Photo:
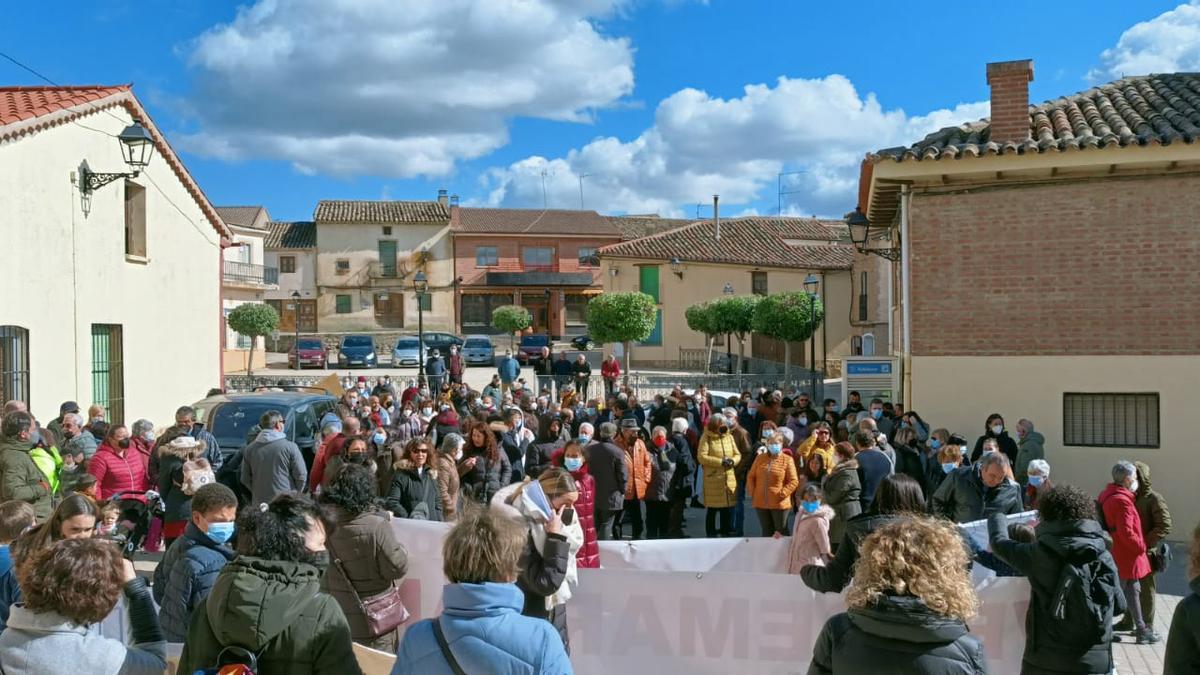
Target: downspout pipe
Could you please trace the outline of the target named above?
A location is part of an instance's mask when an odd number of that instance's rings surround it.
[[[908,185],[902,185],[900,206],[901,218],[901,289],[902,329],[903,333],[902,344],[902,385],[903,399],[906,409],[912,409],[912,358],[911,335],[911,256],[909,217],[909,210],[911,195]]]

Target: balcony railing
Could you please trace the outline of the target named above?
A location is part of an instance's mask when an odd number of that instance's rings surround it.
[[[233,283],[253,285],[278,285],[278,268],[236,261],[224,261],[223,277],[224,281]]]

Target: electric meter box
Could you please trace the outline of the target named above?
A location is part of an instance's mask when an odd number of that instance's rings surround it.
[[[894,402],[899,393],[899,374],[898,359],[893,357],[863,356],[847,356],[842,359],[843,372],[841,397],[842,407],[847,404],[849,392],[854,391],[860,393],[862,405],[866,408],[872,399],[878,398],[886,402]]]

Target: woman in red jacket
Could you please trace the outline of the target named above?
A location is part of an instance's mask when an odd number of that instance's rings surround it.
[[[97,496],[99,500],[111,499],[113,495],[123,492],[141,492],[148,489],[147,478],[148,457],[133,447],[128,428],[122,425],[112,425],[97,452],[88,462],[87,471],[97,479]]]
[[[577,439],[573,439],[551,456],[552,465],[564,467],[575,480],[580,495],[574,505],[575,514],[579,519],[584,535],[584,544],[576,553],[577,566],[581,568],[600,568],[597,534],[594,522],[595,481],[588,471],[583,452],[583,444]]]
[[[601,373],[605,386],[605,396],[612,396],[617,389],[617,381],[621,375],[621,368],[615,355],[610,354],[608,358],[602,362],[601,369]]]
[[[1162,638],[1145,623],[1140,604],[1140,580],[1151,573],[1151,569],[1147,555],[1147,549],[1142,533],[1141,521],[1135,505],[1135,493],[1139,489],[1135,467],[1130,461],[1120,460],[1112,469],[1113,482],[1108,484],[1098,499],[1104,525],[1112,536],[1111,554],[1115,560],[1121,585],[1135,628],[1136,644],[1154,644]]]

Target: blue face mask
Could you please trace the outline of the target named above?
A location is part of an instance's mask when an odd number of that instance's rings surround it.
[[[935,450],[939,449],[942,445],[941,441],[935,438],[930,441],[930,447]]]
[[[583,459],[580,457],[569,457],[564,459],[564,467],[569,471],[574,472],[579,470],[583,465]]]
[[[804,512],[808,514],[813,514],[818,510],[820,506],[820,502],[814,502],[804,501],[801,506]]]
[[[210,523],[208,528],[207,535],[211,540],[218,544],[226,544],[232,537],[235,530],[235,522],[217,522],[215,523]]]
[[[942,463],[942,468],[943,472],[947,474],[951,472],[956,468],[957,468],[957,464],[953,463]]]
[[[767,446],[767,449],[770,455],[780,455],[782,448],[782,446],[777,444],[772,444]]]
[[[774,435],[774,431],[769,429],[765,429],[767,430],[763,430],[761,436],[765,439],[770,437]]]
[[[1040,487],[1043,483],[1045,479],[1044,476],[1038,475],[1029,475],[1028,480],[1029,484],[1034,487]]]
[[[882,409],[871,410],[872,417],[877,420],[881,418],[883,413]]]
[[[588,434],[580,434],[578,438],[581,443],[586,444],[590,442],[591,438]]]
[[[382,445],[386,441],[387,437],[385,433],[381,432],[376,432],[372,438],[376,445]]]

